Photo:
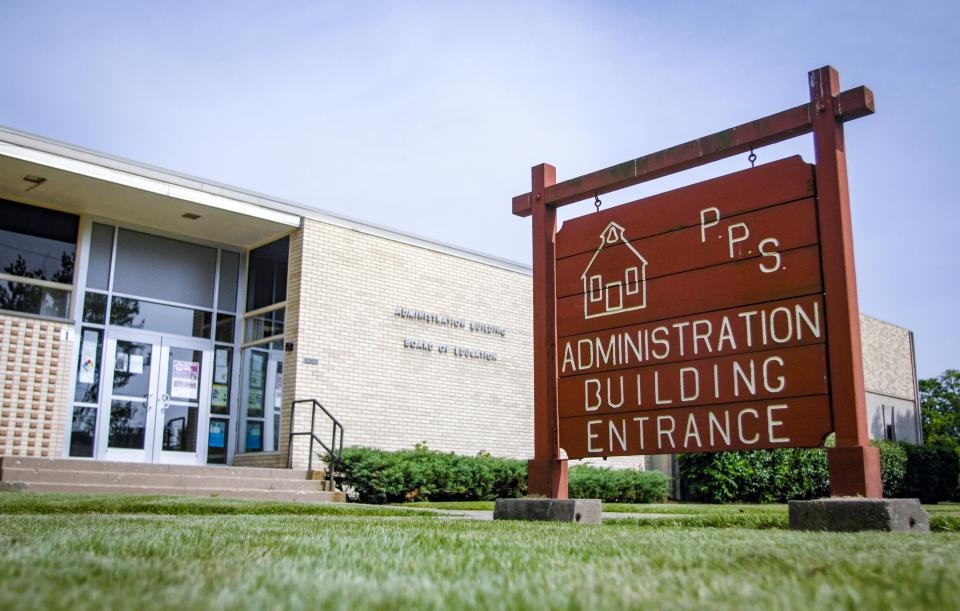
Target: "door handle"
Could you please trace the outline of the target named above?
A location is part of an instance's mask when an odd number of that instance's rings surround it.
[[[162,408],[165,409],[169,406],[170,399],[170,395],[166,393],[163,393],[160,397],[160,398],[162,402]]]

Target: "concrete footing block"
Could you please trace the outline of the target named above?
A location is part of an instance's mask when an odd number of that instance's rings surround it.
[[[513,498],[509,499],[497,499],[495,503],[494,520],[518,520],[571,522],[585,524],[600,524],[602,520],[602,507],[600,499],[571,499],[563,500],[544,498]]]
[[[876,499],[857,497],[837,497],[806,501],[792,501],[788,503],[790,528],[794,530],[805,530],[847,532],[865,531],[870,530],[900,532],[929,532],[929,516],[922,507],[918,499]]]

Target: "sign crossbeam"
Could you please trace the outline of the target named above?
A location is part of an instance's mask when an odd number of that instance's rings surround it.
[[[815,113],[811,103],[804,103],[793,108],[694,140],[546,187],[543,194],[545,206],[558,207],[635,185],[719,160],[813,132]],[[834,116],[843,123],[875,113],[873,93],[864,85],[840,93],[834,100]],[[530,192],[512,198],[513,214],[523,217],[529,216],[533,210]]]

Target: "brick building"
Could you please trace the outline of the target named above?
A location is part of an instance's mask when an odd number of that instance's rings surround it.
[[[291,406],[295,400],[316,399],[344,425],[347,444],[399,449],[421,442],[442,450],[529,458],[532,452],[531,276],[526,266],[275,199],[5,129],[0,131],[0,455],[190,464],[228,464],[267,467],[307,464],[307,438],[297,437],[290,452]],[[864,344],[872,435],[919,441],[912,334],[904,329],[865,317]],[[310,410],[304,405],[292,419],[294,431],[310,430]],[[610,463],[650,466],[641,458]],[[326,431],[326,417],[317,417],[317,429]]]

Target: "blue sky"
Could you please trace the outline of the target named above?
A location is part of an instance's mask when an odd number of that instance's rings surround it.
[[[915,331],[919,374],[925,378],[960,365],[957,163],[958,120],[953,101],[960,99],[960,2],[486,2],[482,3],[206,2],[42,2],[7,0],[0,5],[0,124],[277,196],[513,260],[530,262],[530,221],[510,215],[510,198],[529,189],[529,167],[544,161],[557,166],[560,181],[805,102],[807,71],[829,63],[839,69],[844,89],[865,83],[876,92],[878,114],[847,124],[847,144],[861,310]],[[607,206],[747,166],[745,156],[605,196]],[[809,136],[758,151],[760,163],[798,152],[812,162]],[[563,219],[593,210],[584,203],[563,209]]]

